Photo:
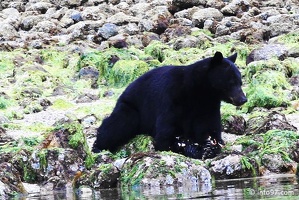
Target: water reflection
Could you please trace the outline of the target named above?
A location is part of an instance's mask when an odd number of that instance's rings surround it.
[[[51,199],[55,200],[62,199],[72,200],[73,199],[88,200],[92,199],[113,200],[136,200],[134,199],[148,200],[155,199],[155,200],[178,199],[211,199],[215,200],[238,199],[298,199],[299,193],[299,189],[298,180],[295,175],[274,175],[272,176],[246,179],[222,180],[213,181],[213,183],[204,183],[195,185],[188,185],[180,187],[169,186],[161,187],[140,187],[140,186],[117,188],[94,191],[89,188],[83,187],[75,191],[71,191],[67,188],[62,191],[57,191],[45,194],[32,194],[22,199]]]

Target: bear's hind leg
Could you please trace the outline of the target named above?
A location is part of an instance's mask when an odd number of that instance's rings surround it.
[[[125,144],[131,139],[138,134],[139,124],[139,114],[136,110],[125,103],[119,102],[112,113],[109,117],[103,120],[102,125],[98,128],[97,132],[97,136],[95,142],[94,141],[92,152],[99,152],[102,150],[109,150],[113,152],[117,150],[120,146]]]

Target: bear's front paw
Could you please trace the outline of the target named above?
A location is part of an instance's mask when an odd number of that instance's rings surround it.
[[[204,159],[213,158],[217,156],[221,151],[221,149],[223,145],[220,144],[219,141],[213,140],[207,140],[204,145],[203,149],[203,153],[202,157],[203,161]],[[221,140],[223,143],[224,145],[224,142],[221,138]]]
[[[101,150],[94,146],[92,148],[92,152],[95,153],[100,153],[101,151]]]

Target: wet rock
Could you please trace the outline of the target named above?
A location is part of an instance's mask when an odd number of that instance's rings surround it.
[[[291,147],[291,156],[290,154],[291,159],[298,163],[299,163],[299,140],[297,140],[294,146]]]
[[[6,130],[2,127],[0,125],[0,144],[1,146],[7,144],[12,141],[13,141],[13,137],[12,139],[9,135],[6,134]],[[4,159],[0,159],[3,161],[4,161]],[[1,122],[0,122],[1,125],[3,123]],[[0,119],[2,118],[0,115]]]
[[[75,23],[81,21],[83,21],[82,15],[80,13],[76,13],[70,16],[72,17],[70,17]]]
[[[281,154],[267,154],[263,155],[263,156],[261,160],[262,164],[262,165],[266,167],[269,171],[277,173],[288,173],[292,172],[295,165],[295,163],[292,164],[292,163],[283,159]]]
[[[90,94],[83,94],[79,96],[78,96],[75,102],[78,103],[87,103],[98,100],[100,98],[96,95]]]
[[[248,56],[246,62],[246,64],[249,64],[250,62],[262,60],[268,60],[274,57],[278,58],[279,60],[283,60],[287,57],[288,53],[287,48],[286,49],[285,45],[277,44],[267,44],[260,48],[253,50]]]
[[[75,186],[79,187],[80,186],[85,185],[91,187],[95,189],[112,188],[117,186],[118,182],[118,177],[119,179],[120,174],[119,170],[112,164],[100,164],[95,168],[88,171],[87,171],[78,178],[75,182]]]
[[[205,21],[209,19],[212,19],[217,21],[221,21],[223,19],[223,15],[218,9],[212,8],[206,8],[204,9],[200,9],[193,13],[192,17],[191,19],[194,25],[195,26],[199,28],[203,28],[204,26]]]
[[[96,68],[90,67],[84,67],[80,69],[79,74],[79,78],[86,79],[98,79],[99,73],[99,72]]]
[[[246,134],[254,134],[265,133],[269,130],[273,130],[277,129],[284,130],[297,131],[297,128],[289,123],[286,118],[284,114],[274,111],[265,116],[259,116],[248,119],[247,124]]]
[[[148,32],[144,32],[146,33],[143,33],[142,38],[141,40],[144,47],[148,46],[151,42],[151,41],[155,40],[159,41],[160,39],[159,35],[155,33]]]
[[[107,23],[105,24],[100,28],[99,29],[97,33],[99,37],[100,36],[103,37],[105,39],[107,39],[118,34],[118,30],[116,29],[118,29],[116,25],[111,23]]]
[[[257,168],[257,163],[252,159],[249,166],[244,165],[244,162],[250,162],[247,160],[243,160],[244,158],[240,155],[229,155],[225,157],[224,158],[215,160],[211,162],[210,167],[209,169],[213,177],[214,175],[216,179],[238,178],[243,178],[255,176],[258,171]]]
[[[179,43],[184,43],[186,44],[185,47],[192,47],[196,47],[199,42],[199,40],[195,37],[190,35],[191,33],[192,32],[190,27],[177,25],[173,25],[165,30],[163,34],[161,36],[162,41],[167,42],[171,40],[175,40]],[[180,49],[178,44],[175,49],[176,50]],[[180,37],[182,38],[179,39],[175,39],[179,37]],[[182,36],[186,36],[185,37],[181,37]],[[177,40],[181,40],[180,42]],[[184,47],[180,47],[183,48],[185,48]],[[184,46],[183,44],[182,46]]]
[[[189,185],[194,186],[202,184],[207,184],[211,181],[211,177],[209,171],[203,167],[201,163],[196,160],[189,159],[183,156],[177,154],[169,153],[163,153],[159,154],[155,153],[141,153],[137,154],[133,154],[125,163],[121,171],[120,180],[121,184],[126,185],[134,185],[139,183],[143,186],[148,187],[156,187],[168,185]]]
[[[126,34],[119,34],[117,35],[116,35],[112,37],[111,36],[108,40],[109,46],[112,46],[116,48],[120,48],[119,49],[128,47],[128,41],[127,43],[128,35]]]
[[[249,2],[245,0],[234,0],[232,1],[227,5],[223,8],[222,7],[221,12],[225,15],[236,15],[240,14],[244,12],[247,12],[249,10],[250,6]]]
[[[28,31],[32,29],[37,23],[43,20],[43,18],[39,16],[26,16],[28,17],[24,17],[21,22],[20,26],[22,30]]]
[[[0,117],[0,124],[4,124],[9,122],[9,119],[5,116],[1,114]]]
[[[151,9],[151,5],[150,3],[140,2],[139,3],[133,4],[129,9],[130,13],[131,11],[133,15],[137,17],[143,18],[145,13],[149,10]]]
[[[32,5],[28,4],[30,5],[26,7],[26,11],[37,11],[37,13],[41,14],[45,14],[49,8],[53,7],[53,4],[45,2],[37,2],[35,3],[30,4]]]
[[[47,33],[49,33],[53,35],[58,34],[60,29],[58,25],[56,25],[58,24],[51,21],[42,21],[38,23],[37,22],[36,26],[33,27],[32,30],[33,31]]]
[[[89,115],[84,117],[80,120],[81,122],[81,123],[85,128],[88,127],[89,127],[95,124],[97,120],[97,118],[93,115]]]
[[[176,51],[177,50],[184,48],[195,48],[199,46],[199,41],[196,37],[190,36],[185,37],[187,38],[179,38],[174,42],[173,47]]]
[[[207,1],[205,0],[186,0],[188,1],[180,0],[173,0],[172,2],[173,6],[178,7],[180,10],[193,7],[194,6],[205,6],[205,5]]]
[[[85,2],[87,1],[85,0],[63,0],[59,1],[55,0],[50,0],[50,2],[57,6],[61,6],[72,7],[76,7],[81,5]]]
[[[101,22],[101,24],[103,24],[109,15],[110,16],[113,12],[112,10],[110,13],[109,8],[97,6],[91,6],[89,7],[84,7],[81,13],[82,19],[86,21],[94,21]],[[107,11],[108,9],[108,13]]]
[[[246,123],[245,119],[241,116],[231,116],[224,122],[223,126],[223,130],[228,133],[239,135],[241,135],[245,134],[246,127]]]
[[[85,160],[87,156],[87,149],[83,146],[85,145],[83,132],[74,125],[65,125],[65,128],[49,134],[42,142],[31,151],[25,150],[19,151],[12,161],[13,164],[21,174],[20,175],[24,181],[31,183],[52,183],[52,189],[63,188],[65,184],[70,183],[77,178],[85,168]]]
[[[4,21],[0,22],[0,40],[13,40],[17,38],[18,36],[19,38],[19,34],[15,28],[16,27],[14,27],[10,24],[6,22],[2,22]]]
[[[32,98],[36,98],[41,97],[41,96],[43,93],[41,89],[39,88],[33,87],[29,87],[31,88],[25,88],[20,91],[20,95],[23,97]]]
[[[66,88],[62,86],[57,86],[59,87],[55,87],[53,90],[52,95],[54,96],[65,95],[67,92],[67,88]]]
[[[88,66],[90,67],[84,67],[80,69],[79,74],[79,78],[82,79],[87,80],[91,80],[91,87],[93,88],[97,88],[97,81],[99,77],[99,73],[98,69]]]
[[[111,90],[107,90],[109,91],[105,91],[103,95],[103,97],[112,97],[115,93]]]
[[[279,35],[287,33],[294,30],[298,29],[298,22],[297,24],[298,18],[298,14],[290,14],[292,15],[286,14],[280,14],[282,15],[277,15],[267,18],[267,24],[270,31],[270,37],[274,37]]]
[[[122,25],[130,23],[138,23],[139,21],[140,20],[136,17],[132,16],[130,16],[122,12],[118,12],[120,13],[116,13],[116,14],[111,16],[107,18],[107,22],[110,23],[117,25]]]
[[[24,187],[21,181],[20,175],[18,171],[14,168],[12,164],[6,162],[2,162],[1,164],[0,162],[0,178],[1,176],[0,185],[0,197],[3,199],[8,199],[14,196],[16,192],[17,193],[22,194],[26,194],[27,192]]]
[[[49,99],[42,99],[38,101],[40,102],[39,103],[43,108],[43,110],[46,110],[50,105],[51,107],[52,103]]]
[[[24,110],[22,111],[26,114],[29,114],[41,112],[43,109],[43,108],[40,104],[40,103],[36,101],[33,101],[28,104],[24,106]]]

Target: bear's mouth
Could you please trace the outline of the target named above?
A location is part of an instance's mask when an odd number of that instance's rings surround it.
[[[242,96],[238,98],[229,97],[229,103],[230,103],[236,106],[240,106],[246,103],[247,102],[247,98],[244,96]]]

